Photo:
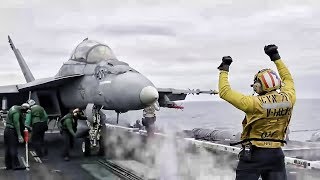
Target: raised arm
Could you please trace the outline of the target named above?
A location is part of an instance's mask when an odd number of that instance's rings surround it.
[[[295,104],[296,100],[296,95],[294,86],[294,82],[289,70],[281,59],[281,58],[277,49],[279,48],[275,45],[269,45],[264,47],[265,52],[276,65],[278,71],[281,79],[284,85],[281,87],[281,91],[287,94],[289,97],[292,103]]]
[[[222,62],[218,68],[220,70],[219,79],[219,97],[223,99],[230,103],[235,107],[245,112],[252,112],[254,108],[254,103],[253,96],[247,96],[231,89],[228,78],[229,70],[229,66],[230,66],[232,62],[232,58],[230,56],[227,56],[223,57]]]
[[[287,94],[290,98],[292,103],[295,104],[296,100],[296,93],[295,91],[294,82],[289,70],[288,69],[281,59],[275,61],[276,66],[279,73],[280,77],[281,78],[284,85],[281,87],[281,91]]]

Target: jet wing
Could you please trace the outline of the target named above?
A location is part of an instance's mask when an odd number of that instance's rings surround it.
[[[218,94],[218,91],[214,90],[205,91],[198,89],[194,90],[190,89],[186,90],[181,89],[165,88],[157,88],[159,95],[159,105],[162,107],[169,107],[176,106],[176,104],[172,101],[184,100],[188,94],[195,94],[197,95],[202,94]]]
[[[35,80],[25,84],[18,85],[18,89],[20,92],[25,91],[33,91],[37,90],[46,89],[55,88],[63,84],[67,83],[76,79],[83,76],[83,74],[74,74],[76,75],[66,76],[62,76],[54,77],[39,79]]]
[[[63,84],[71,81],[83,76],[82,74],[76,74],[76,75],[60,77],[55,77],[39,79],[33,81],[28,83],[23,84],[0,86],[0,100],[2,100],[6,99],[6,108],[10,107],[17,104],[20,104],[27,101],[29,97],[29,91],[34,91],[46,89],[50,89],[58,87]]]

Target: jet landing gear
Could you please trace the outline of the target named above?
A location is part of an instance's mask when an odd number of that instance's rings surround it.
[[[142,121],[142,125],[145,126],[147,132],[147,136],[150,137],[154,136],[155,130],[155,125],[156,117],[144,117]]]
[[[102,107],[101,106],[97,106],[93,104],[88,104],[85,111],[87,118],[86,122],[89,128],[88,136],[83,139],[82,146],[82,151],[85,156],[90,156],[93,152],[99,155],[104,155],[104,142],[103,137],[104,129],[101,120],[100,111]]]

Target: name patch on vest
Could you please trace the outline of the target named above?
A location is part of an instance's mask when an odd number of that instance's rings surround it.
[[[277,95],[273,94],[272,95],[260,96],[258,96],[259,101],[263,104],[268,103],[279,103],[277,99]],[[283,94],[281,94],[281,102],[289,102],[288,97]]]
[[[262,104],[262,108],[267,110],[266,111],[267,117],[277,117],[286,116],[290,115],[292,107],[291,108],[291,104],[288,99],[286,95],[282,94],[280,99],[278,99],[277,100],[277,95],[271,94],[273,95],[269,95],[258,97],[259,100]],[[279,98],[279,95],[278,97]]]
[[[281,108],[279,109],[267,109],[267,117],[271,117],[269,116],[276,117],[285,116],[290,115],[291,109],[292,108],[287,108],[283,109],[285,108]]]

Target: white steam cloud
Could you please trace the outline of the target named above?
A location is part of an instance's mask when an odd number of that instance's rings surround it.
[[[125,160],[136,160],[148,166],[143,173],[143,176],[149,178],[155,178],[163,180],[183,180],[187,179],[197,180],[220,179],[234,179],[235,175],[234,169],[236,162],[235,157],[226,154],[214,152],[210,152],[205,149],[199,149],[190,145],[185,141],[174,137],[175,132],[165,132],[166,136],[165,138],[158,135],[152,138],[148,138],[135,133],[124,132],[118,129],[113,130],[108,129],[106,144],[107,151],[106,152],[107,159]],[[142,168],[139,169],[143,171]]]

